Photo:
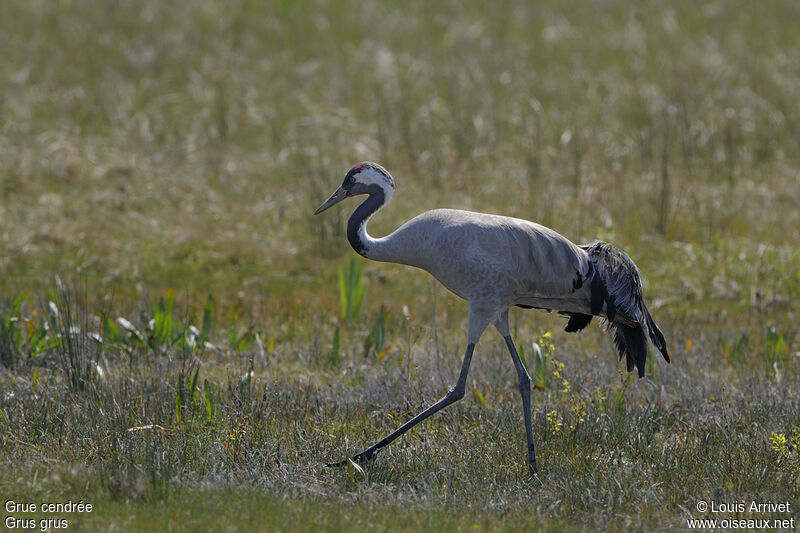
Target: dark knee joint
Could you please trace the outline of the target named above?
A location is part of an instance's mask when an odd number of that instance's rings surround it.
[[[465,388],[457,385],[449,390],[446,395],[446,399],[447,398],[452,401],[456,401],[462,399],[465,395]]]
[[[526,373],[519,376],[519,391],[523,394],[530,391],[531,387],[531,377]]]

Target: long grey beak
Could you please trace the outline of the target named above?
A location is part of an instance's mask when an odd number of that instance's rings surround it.
[[[347,192],[344,188],[340,187],[322,204],[318,207],[314,214],[315,215],[319,214],[324,211],[348,197],[347,196]]]

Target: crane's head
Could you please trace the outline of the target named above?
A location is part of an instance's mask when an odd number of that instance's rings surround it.
[[[387,203],[391,198],[394,192],[394,181],[388,171],[378,164],[371,162],[361,162],[348,171],[342,184],[313,214],[318,214],[349,197],[366,194],[371,195],[375,194],[384,195],[381,204]]]

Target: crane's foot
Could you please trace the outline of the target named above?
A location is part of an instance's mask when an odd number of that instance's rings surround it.
[[[373,460],[376,455],[378,449],[374,448],[367,448],[366,450],[349,458],[347,458],[337,462],[327,463],[324,465],[327,467],[341,467],[347,465],[351,461],[356,463],[360,463],[368,461]]]
[[[539,473],[537,467],[536,461],[534,460],[533,462],[529,463],[529,472],[535,481],[541,486],[543,486],[543,483],[539,475]]]

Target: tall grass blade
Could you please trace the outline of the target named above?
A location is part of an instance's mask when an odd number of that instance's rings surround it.
[[[157,349],[171,345],[173,336],[174,325],[173,312],[175,297],[174,290],[170,288],[166,291],[165,295],[160,298],[154,310],[153,318],[154,322],[153,331],[153,338],[154,342],[152,348]]]
[[[183,410],[184,400],[183,377],[183,373],[178,375],[175,399],[175,412],[176,420],[179,424],[183,424]]]
[[[119,329],[115,323],[106,313],[101,313],[101,319],[103,332],[103,336],[106,341],[110,343],[116,344],[120,342],[121,340]]]
[[[194,410],[195,401],[196,399],[197,383],[199,371],[199,366],[195,370],[191,383],[190,387],[190,391],[189,395],[192,408]]]
[[[23,296],[20,294],[8,303],[8,310],[0,318],[0,361],[4,366],[9,367],[13,366],[22,353],[22,346],[25,340],[18,324],[21,319],[20,313],[23,300]],[[30,326],[27,338],[30,338]]]
[[[350,320],[355,318],[360,314],[364,291],[364,286],[361,278],[363,263],[359,261],[358,262],[351,256],[347,271],[345,271],[340,267],[338,271],[339,288],[341,307],[341,318],[344,320]]]
[[[90,330],[87,290],[85,284],[80,283],[76,289],[72,289],[62,282],[60,278],[56,278],[57,289],[53,299],[47,303],[52,313],[42,312],[47,317],[49,328],[59,340],[53,344],[57,365],[66,379],[69,389],[74,392],[83,390],[96,378],[97,361],[99,357],[99,350]]]
[[[386,344],[386,339],[388,331],[391,327],[392,323],[390,314],[386,312],[381,304],[378,314],[371,330],[364,342],[364,357],[368,356],[374,351],[378,359],[381,360],[388,354],[388,348]]]
[[[221,387],[218,384],[216,393],[212,390],[211,385],[206,378],[203,385],[203,394],[207,417],[207,421],[210,423],[216,414],[219,401]]]
[[[200,346],[204,345],[209,338],[214,326],[215,304],[213,296],[210,293],[203,307],[203,314],[200,339]]]
[[[340,326],[337,324],[334,331],[333,337],[332,346],[329,357],[329,363],[334,366],[337,366],[340,362],[341,358],[340,351],[341,346],[340,333]]]
[[[546,369],[546,358],[543,353],[541,346],[537,343],[533,343],[534,366],[533,379],[533,386],[538,389],[544,389],[547,374]]]

